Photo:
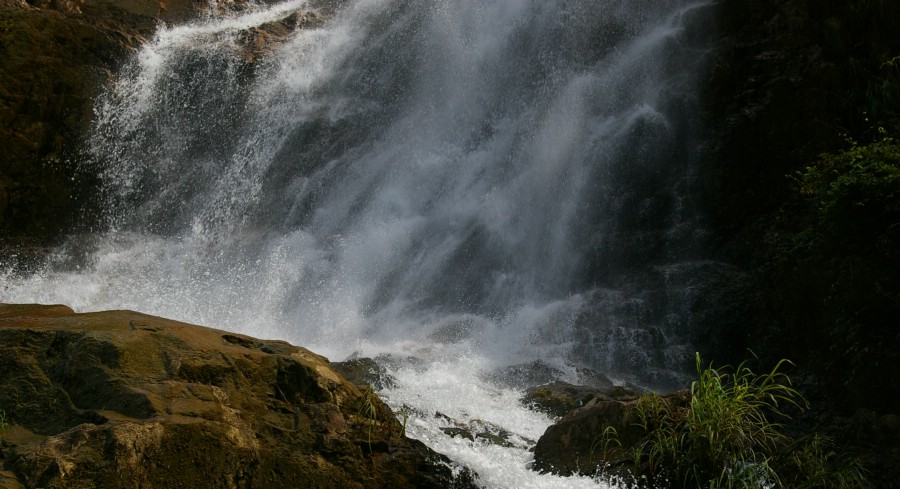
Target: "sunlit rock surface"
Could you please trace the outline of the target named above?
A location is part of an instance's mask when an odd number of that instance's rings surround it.
[[[10,426],[3,434],[4,473],[0,474],[0,487],[15,487],[12,477],[26,487],[436,487],[466,487],[470,476],[464,470],[462,480],[455,480],[449,460],[407,437],[394,415],[371,391],[365,393],[336,373],[325,358],[282,341],[266,341],[128,311],[76,314],[66,306],[0,305],[0,405]]]

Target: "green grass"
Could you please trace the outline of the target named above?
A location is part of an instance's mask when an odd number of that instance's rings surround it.
[[[786,361],[780,362],[766,374],[757,375],[743,364],[734,369],[703,367],[697,355],[698,379],[691,385],[691,400],[688,406],[677,406],[654,394],[646,395],[639,400],[631,418],[647,434],[637,445],[609,451],[612,465],[628,468],[636,487],[673,488],[852,488],[861,487],[863,479],[856,461],[837,456],[829,440],[819,436],[793,441],[786,435],[777,420],[786,419],[785,408],[803,408],[806,403],[798,391],[792,387],[788,376],[778,371]],[[604,433],[604,449],[618,444],[613,431]]]
[[[357,402],[357,416],[365,420],[367,426],[368,444],[370,452],[372,451],[372,443],[374,432],[374,428],[378,421],[378,411],[376,403],[376,396],[371,387],[369,385]]]
[[[785,477],[784,486],[796,489],[864,488],[863,472],[858,461],[837,451],[833,440],[825,436],[815,434],[796,441],[785,451],[786,456],[780,460],[783,472],[791,477]]]

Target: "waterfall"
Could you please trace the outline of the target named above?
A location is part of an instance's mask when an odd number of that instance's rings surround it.
[[[694,354],[685,328],[695,292],[686,279],[702,262],[702,215],[691,196],[697,125],[696,76],[707,48],[685,31],[709,2],[642,0],[565,1],[367,0],[336,2],[289,1],[161,29],[121,71],[115,84],[97,100],[87,162],[101,169],[105,210],[100,234],[73,237],[38,274],[7,278],[3,302],[64,302],[79,310],[125,308],[301,344],[338,361],[353,355],[382,358],[399,383],[382,394],[392,403],[465,419],[490,418],[526,439],[536,439],[550,420],[516,405],[521,386],[498,385],[489,374],[505,367],[539,361],[573,383],[586,367],[618,379],[657,387],[677,384]],[[550,486],[477,465],[491,458],[525,465],[528,451],[474,455],[418,420],[409,431],[494,479]],[[567,479],[563,487],[590,482]]]

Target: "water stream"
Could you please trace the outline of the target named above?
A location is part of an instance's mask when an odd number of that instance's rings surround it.
[[[598,487],[595,479],[545,476],[529,470],[530,445],[553,420],[518,403],[524,386],[498,383],[491,373],[539,361],[561,379],[576,383],[586,367],[620,380],[661,388],[679,383],[694,353],[683,329],[692,291],[683,278],[702,265],[695,252],[702,244],[702,217],[690,198],[697,107],[693,87],[706,49],[684,31],[708,2],[644,0],[350,1],[317,12],[317,3],[293,0],[209,18],[189,25],[164,28],[122,70],[116,83],[98,99],[86,164],[101,168],[106,213],[97,234],[73,236],[38,272],[24,277],[4,271],[0,302],[66,303],[79,311],[125,308],[300,344],[338,361],[353,356],[379,358],[396,382],[381,393],[394,408],[409,410],[408,433],[478,472],[487,487]],[[513,448],[449,437],[439,430],[446,422],[490,423],[511,433]]]

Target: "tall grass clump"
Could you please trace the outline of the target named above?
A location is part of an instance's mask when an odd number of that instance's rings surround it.
[[[612,464],[632,472],[635,487],[674,488],[847,488],[860,488],[863,480],[857,463],[838,458],[828,440],[822,436],[794,441],[785,434],[779,420],[787,419],[786,409],[803,409],[807,403],[792,385],[788,376],[779,371],[786,361],[780,362],[767,374],[755,374],[744,363],[734,369],[702,367],[699,354],[696,358],[698,378],[691,386],[691,400],[687,406],[678,406],[655,394],[644,395],[637,404],[631,417],[646,435],[633,447],[619,450]]]

